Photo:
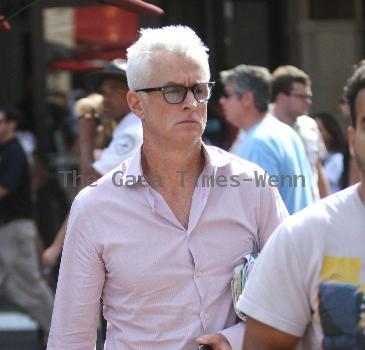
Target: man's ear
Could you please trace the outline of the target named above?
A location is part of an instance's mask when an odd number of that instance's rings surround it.
[[[348,136],[349,150],[352,157],[354,157],[354,147],[355,129],[354,130],[353,126],[349,126],[348,129]]]
[[[17,121],[13,120],[9,121],[8,123],[10,126],[12,131],[15,132],[16,132],[18,125]]]
[[[241,100],[242,105],[246,107],[252,105],[253,102],[254,104],[254,96],[252,92],[252,91],[249,90],[245,92],[244,93],[240,100]]]
[[[144,102],[142,98],[136,91],[132,90],[129,90],[127,94],[127,100],[130,110],[142,120],[144,119],[144,115],[143,102]]]
[[[282,102],[287,100],[288,99],[288,95],[283,92],[279,92],[276,97],[275,101],[273,102],[277,102],[282,103]]]

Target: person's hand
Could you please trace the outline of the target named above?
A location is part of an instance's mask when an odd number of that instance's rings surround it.
[[[232,348],[225,336],[219,333],[211,333],[213,334],[209,334],[201,336],[196,339],[197,344],[209,345],[213,350],[232,350]]]
[[[42,255],[41,260],[42,266],[47,267],[54,267],[57,263],[60,252],[59,248],[53,245],[52,245],[45,249]]]
[[[101,114],[103,98],[100,94],[93,93],[88,96],[84,98],[79,99],[75,104],[74,109],[75,115],[79,116],[88,113],[96,113],[99,115]]]

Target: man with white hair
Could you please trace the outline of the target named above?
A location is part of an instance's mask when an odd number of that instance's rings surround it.
[[[258,167],[214,147],[205,146],[201,138],[206,124],[207,106],[213,84],[210,79],[207,49],[196,34],[188,27],[173,26],[156,29],[142,29],[140,39],[128,49],[127,77],[130,90],[127,95],[130,108],[143,122],[143,144],[138,152],[94,185],[83,190],[74,201],[68,225],[61,265],[48,349],[92,349],[95,343],[99,299],[102,298],[104,316],[108,323],[105,349],[189,350],[198,348],[198,343],[208,345],[214,350],[238,350],[242,343],[243,323],[237,323],[230,290],[230,284],[235,266],[242,264],[245,255],[260,250],[272,232],[287,213],[276,189],[269,186],[257,187],[254,182],[254,172],[262,172]]]

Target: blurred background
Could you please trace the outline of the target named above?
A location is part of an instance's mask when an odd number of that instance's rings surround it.
[[[35,217],[42,240],[43,247],[50,244],[59,228],[73,198],[78,189],[72,182],[64,183],[64,174],[78,169],[78,151],[75,142],[78,133],[76,120],[72,112],[75,101],[88,93],[83,80],[85,73],[101,69],[105,62],[116,58],[125,57],[126,49],[136,39],[139,28],[176,24],[190,25],[210,48],[210,61],[213,80],[217,80],[218,72],[241,63],[261,65],[273,70],[279,65],[292,64],[304,70],[312,78],[313,102],[311,113],[326,111],[334,115],[345,129],[339,106],[343,86],[354,64],[364,57],[365,43],[364,36],[365,0],[152,0],[147,2],[165,10],[163,15],[148,16],[94,0],[39,0],[34,2],[23,0],[0,0],[0,15],[7,16],[15,13],[22,7],[29,5],[26,9],[9,20],[10,29],[0,31],[0,100],[18,106],[24,117],[19,129],[19,134],[28,153],[32,158]],[[13,305],[0,297],[0,349],[36,349],[37,325]],[[220,92],[218,85],[209,106],[209,118],[205,137],[211,143],[228,150],[238,132],[225,121],[217,104]],[[50,284],[54,287],[57,276],[51,271],[43,270]]]

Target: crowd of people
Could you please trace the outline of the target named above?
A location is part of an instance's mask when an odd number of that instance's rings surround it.
[[[139,39],[127,50],[127,60],[116,59],[106,64],[103,70],[87,74],[85,81],[93,94],[79,100],[75,107],[79,128],[78,144],[81,188],[53,241],[40,255],[42,265],[53,269],[61,261],[55,299],[40,272],[36,228],[32,218],[29,162],[16,136],[18,113],[7,106],[0,105],[0,290],[38,322],[50,350],[94,349],[102,303],[105,349],[197,349],[199,344],[213,350],[286,349],[360,349],[365,346],[364,247],[361,243],[365,225],[365,64],[361,61],[346,84],[342,98],[351,120],[346,138],[338,118],[323,112],[309,116],[312,98],[311,79],[305,72],[294,66],[280,66],[271,73],[264,67],[242,64],[221,72],[219,76],[223,91],[219,101],[225,119],[240,131],[230,150],[226,151],[203,141],[210,97],[216,83],[211,80],[207,48],[191,28],[178,26],[141,30]],[[231,283],[234,271],[246,261],[252,255],[256,262],[237,305],[233,305]],[[112,125],[112,132],[103,149],[96,151],[99,126]],[[234,306],[248,319],[237,319]]]

